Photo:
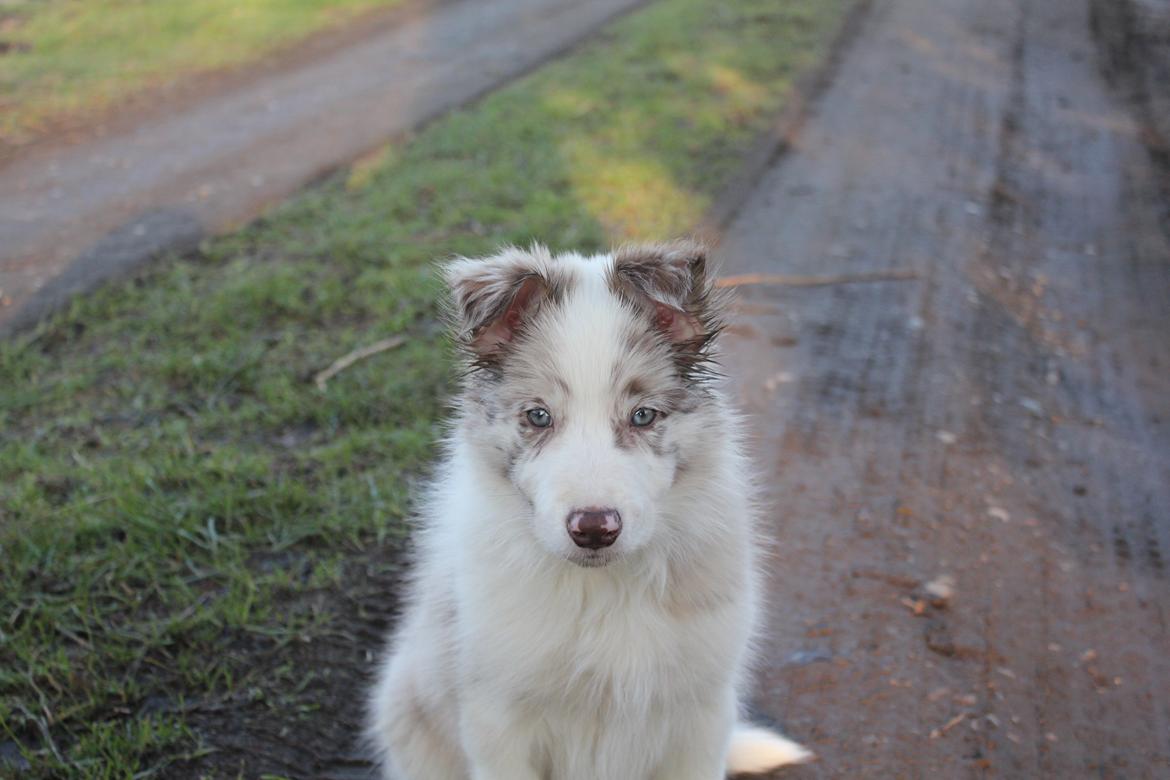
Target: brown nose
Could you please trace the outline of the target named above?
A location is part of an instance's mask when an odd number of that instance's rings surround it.
[[[621,531],[622,523],[620,515],[616,509],[605,509],[589,508],[582,510],[576,510],[570,513],[567,520],[567,527],[569,534],[577,546],[595,550],[610,546],[615,542]]]

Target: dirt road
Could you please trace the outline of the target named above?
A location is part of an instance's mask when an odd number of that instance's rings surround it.
[[[203,236],[242,223],[320,175],[350,161],[392,137],[537,65],[644,0],[492,0],[412,0],[392,21],[343,47],[218,91],[173,111],[162,109],[151,119],[82,142],[40,146],[0,169],[0,302],[0,330],[32,321],[74,293],[143,262],[163,249],[190,246]]]
[[[1143,778],[1170,777],[1170,646],[1166,558],[1170,545],[1170,264],[1164,171],[1143,145],[1142,114],[1105,80],[1088,0],[879,0],[785,159],[765,174],[727,231],[721,250],[728,273],[853,274],[906,269],[916,278],[796,288],[759,285],[744,288],[730,368],[756,421],[778,540],[772,578],[771,628],[759,688],[758,707],[818,751],[821,761],[784,777],[913,778],[962,777]],[[953,597],[933,602],[925,586],[953,577]]]

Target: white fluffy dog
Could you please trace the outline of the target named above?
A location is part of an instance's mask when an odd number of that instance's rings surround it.
[[[485,259],[460,259],[446,270],[454,301],[457,340],[466,355],[468,368],[446,449],[424,506],[409,604],[372,692],[368,734],[392,780],[716,780],[728,774],[758,772],[811,758],[807,750],[775,733],[738,723],[737,714],[758,607],[754,495],[735,414],[715,385],[710,362],[722,312],[700,245],[680,243],[628,247],[593,257],[512,248]]]

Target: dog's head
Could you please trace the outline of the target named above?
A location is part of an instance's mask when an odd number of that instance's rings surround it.
[[[454,302],[456,340],[466,356],[468,369],[462,419],[477,457],[525,498],[532,512],[501,533],[531,532],[546,551],[585,566],[599,566],[652,544],[658,534],[670,533],[659,515],[663,500],[687,467],[689,446],[701,438],[702,415],[696,413],[710,401],[711,344],[720,327],[721,307],[707,270],[705,247],[688,242],[627,247],[590,258],[572,254],[553,257],[545,248],[509,249],[489,258],[456,260],[446,271]]]

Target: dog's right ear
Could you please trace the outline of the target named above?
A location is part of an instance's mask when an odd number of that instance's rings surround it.
[[[493,256],[478,259],[460,258],[448,265],[444,274],[452,295],[455,317],[456,341],[472,354],[477,363],[490,363],[522,330],[553,290],[547,274],[551,257],[544,247],[535,245],[527,250],[510,247]]]

